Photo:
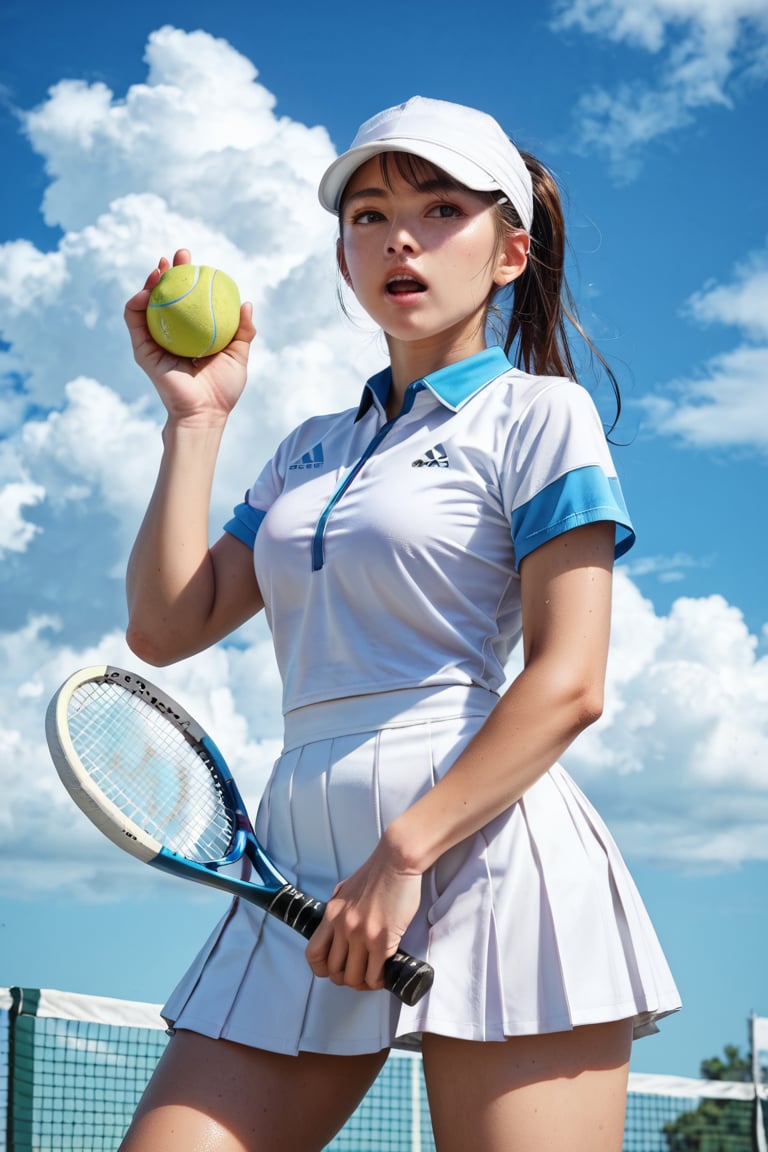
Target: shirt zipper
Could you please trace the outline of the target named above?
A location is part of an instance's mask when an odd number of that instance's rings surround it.
[[[401,409],[397,416],[385,423],[374,436],[361,456],[337,487],[324,509],[317,523],[312,542],[312,571],[320,571],[324,565],[324,544],[325,530],[331,513],[364,465],[397,422],[411,410],[417,393],[425,387],[424,381],[416,381],[408,386]]]

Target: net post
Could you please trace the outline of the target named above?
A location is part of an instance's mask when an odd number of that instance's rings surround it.
[[[411,1152],[422,1152],[421,1127],[422,1060],[413,1055],[410,1059],[411,1128]]]
[[[760,1042],[758,1034],[758,1019],[753,1009],[750,1016],[749,1023],[750,1043],[752,1063],[752,1077],[755,1095],[754,1110],[754,1146],[755,1152],[768,1152],[768,1143],[761,1088],[762,1082],[760,1052]]]
[[[14,987],[10,989],[11,1005],[9,1012],[7,1129],[7,1142],[8,1152],[33,1152],[34,1068],[34,1020],[40,1000],[40,990]]]

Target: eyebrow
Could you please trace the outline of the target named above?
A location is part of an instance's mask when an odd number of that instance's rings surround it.
[[[364,189],[348,194],[345,198],[345,203],[355,200],[372,197],[384,198],[388,193],[387,190],[382,188],[373,187]]]
[[[437,177],[421,182],[413,186],[415,191],[428,194],[432,192],[451,192],[472,191],[456,181],[443,177]],[[383,198],[390,194],[390,190],[382,187],[371,187],[348,194],[345,198],[345,203],[364,198]]]

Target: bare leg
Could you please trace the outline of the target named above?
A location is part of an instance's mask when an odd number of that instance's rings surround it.
[[[305,1052],[296,1057],[275,1054],[221,1040],[214,1040],[181,1030],[173,1036],[144,1095],[121,1148],[123,1152],[321,1152],[355,1109],[386,1061],[387,1051],[355,1057],[318,1055]]]
[[[424,1064],[437,1152],[583,1152],[621,1152],[632,1028],[629,1020],[577,1028],[570,1032],[512,1038],[505,1042],[483,1043],[426,1035],[423,1042]]]

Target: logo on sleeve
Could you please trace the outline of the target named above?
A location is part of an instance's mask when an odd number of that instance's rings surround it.
[[[412,467],[435,467],[446,468],[450,466],[447,453],[442,443],[438,443],[434,447],[412,462]]]
[[[312,448],[295,461],[289,464],[289,470],[319,469],[324,465],[324,458],[322,444],[318,443]]]

